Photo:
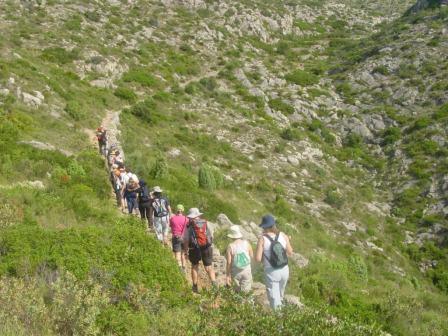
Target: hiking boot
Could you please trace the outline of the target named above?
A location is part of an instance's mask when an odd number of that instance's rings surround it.
[[[194,293],[199,293],[198,289],[198,285],[197,284],[193,284],[192,287],[193,294]]]
[[[179,266],[179,268],[182,274],[186,274],[186,270],[184,266]]]

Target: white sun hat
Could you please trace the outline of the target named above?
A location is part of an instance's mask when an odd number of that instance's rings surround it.
[[[196,218],[202,215],[202,214],[199,210],[198,208],[193,208],[189,209],[189,212],[187,216],[189,218]]]
[[[163,191],[159,186],[155,186],[153,189],[153,192],[158,193],[164,192]]]
[[[234,239],[238,239],[243,237],[243,236],[240,230],[240,226],[236,225],[234,225],[230,227],[229,231],[230,231],[227,237]]]

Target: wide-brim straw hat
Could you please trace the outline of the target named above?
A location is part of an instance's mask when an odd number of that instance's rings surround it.
[[[153,192],[158,193],[164,192],[163,191],[159,186],[155,186],[153,189]]]
[[[230,227],[229,231],[230,231],[227,237],[234,239],[238,239],[243,237],[242,232],[241,234],[240,227],[238,225],[234,225]]]
[[[198,208],[193,208],[189,209],[189,212],[187,216],[189,218],[196,218],[202,215],[202,214],[199,210]]]

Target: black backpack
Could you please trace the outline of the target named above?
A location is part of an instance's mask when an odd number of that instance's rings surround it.
[[[289,264],[288,263],[288,259],[287,255],[286,250],[283,246],[278,240],[280,233],[277,233],[277,234],[274,240],[273,238],[268,235],[263,235],[266,237],[270,240],[271,244],[270,249],[270,258],[265,257],[273,268],[275,269],[279,269],[284,267]]]
[[[150,197],[148,189],[146,186],[142,186],[144,187],[141,187],[139,195],[139,199],[140,203],[145,203],[150,201]]]

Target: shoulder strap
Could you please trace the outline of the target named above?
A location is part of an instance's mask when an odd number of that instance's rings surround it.
[[[274,240],[270,235],[266,234],[263,235],[263,236],[269,239],[272,244],[274,241]],[[277,239],[279,237],[276,237],[276,241]]]
[[[276,235],[275,240],[277,242],[279,238],[280,234],[280,233],[279,231]]]

